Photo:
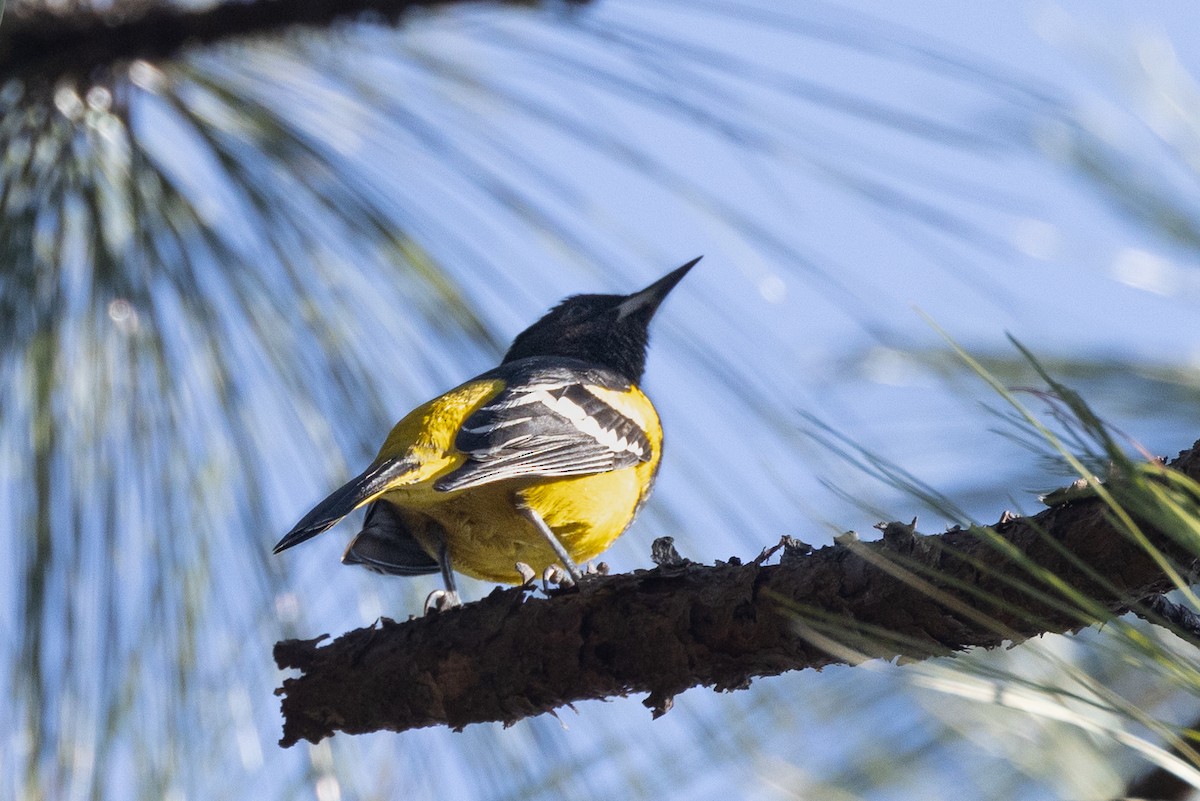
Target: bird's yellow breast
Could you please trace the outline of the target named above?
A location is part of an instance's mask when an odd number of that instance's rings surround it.
[[[530,477],[503,480],[458,491],[440,492],[433,488],[434,481],[463,464],[466,456],[454,447],[454,439],[465,418],[503,389],[502,381],[472,381],[413,411],[394,427],[377,459],[411,458],[415,467],[382,495],[398,508],[408,528],[431,555],[437,555],[437,536],[444,535],[454,569],[469,576],[497,582],[519,583],[515,563],[524,562],[539,572],[557,560],[548,543],[517,510],[518,502],[536,510],[577,563],[595,558],[628,528],[650,491],[661,460],[662,428],[652,403],[636,386],[624,391],[591,386],[587,389],[642,428],[650,445],[649,458],[625,469],[563,478]]]

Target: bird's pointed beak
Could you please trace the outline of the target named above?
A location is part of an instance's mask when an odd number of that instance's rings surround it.
[[[648,320],[655,312],[665,297],[700,260],[702,256],[694,259],[667,274],[645,288],[629,295],[618,306],[618,321],[634,314],[641,314]]]

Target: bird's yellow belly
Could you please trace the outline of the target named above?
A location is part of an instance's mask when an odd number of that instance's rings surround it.
[[[539,573],[558,560],[547,541],[517,509],[519,502],[537,511],[575,561],[581,563],[594,558],[609,547],[630,525],[643,499],[643,485],[648,493],[655,465],[645,463],[629,469],[535,483],[508,481],[448,494],[434,502],[430,493],[410,494],[402,491],[385,494],[386,499],[400,507],[412,533],[430,554],[438,554],[438,536],[446,536],[452,569],[475,578],[504,583],[519,583],[521,579],[515,567],[517,562],[526,563]]]

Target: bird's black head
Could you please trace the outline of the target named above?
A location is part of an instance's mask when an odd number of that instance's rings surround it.
[[[504,358],[504,363],[535,356],[556,356],[573,358],[612,369],[634,382],[639,382],[644,371],[649,323],[666,295],[700,259],[696,258],[643,289],[628,295],[589,294],[572,296],[562,301],[539,320],[517,336]]]

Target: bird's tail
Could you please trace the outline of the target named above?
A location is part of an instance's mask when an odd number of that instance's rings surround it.
[[[350,543],[342,557],[343,564],[360,565],[379,573],[404,576],[419,575],[438,572],[440,565],[419,543],[409,525],[401,518],[392,504],[384,500],[376,500],[368,509],[362,530]]]
[[[338,489],[318,504],[286,535],[274,546],[273,553],[278,553],[307,540],[327,530],[356,508],[378,497],[394,480],[397,474],[404,472],[407,468],[406,464],[393,461],[386,461],[373,465]]]

